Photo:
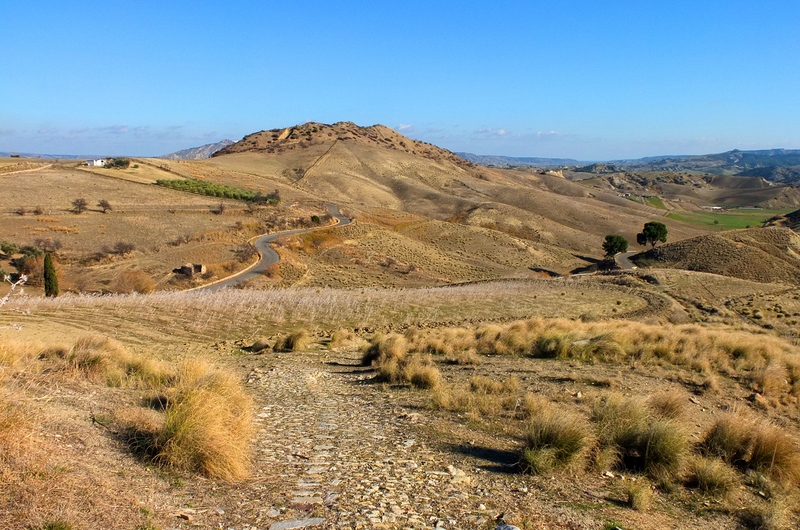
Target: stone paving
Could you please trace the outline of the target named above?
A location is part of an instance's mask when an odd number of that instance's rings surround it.
[[[267,508],[272,530],[307,527],[326,528],[476,528],[486,524],[491,518],[481,499],[483,492],[471,475],[451,464],[442,464],[441,456],[416,438],[415,429],[426,419],[419,414],[402,412],[394,407],[386,393],[374,388],[364,389],[371,374],[357,369],[327,365],[310,361],[306,362],[279,362],[269,369],[253,371],[248,380],[256,394],[264,397],[263,409],[257,414],[258,440],[257,473],[277,477],[286,487],[283,502]]]

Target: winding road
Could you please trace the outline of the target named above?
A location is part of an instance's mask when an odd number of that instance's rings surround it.
[[[306,229],[296,229],[258,236],[250,241],[259,252],[260,258],[257,262],[240,272],[212,283],[189,290],[196,291],[202,290],[213,291],[230,287],[262,274],[268,266],[279,262],[280,256],[270,245],[277,237],[296,235],[329,228],[333,226],[346,226],[353,221],[342,215],[336,205],[330,204],[325,204],[329,214],[336,220],[337,224]]]
[[[614,256],[617,263],[621,268],[626,269],[634,269],[638,268],[628,259],[632,256],[639,253],[635,251],[629,251],[631,252],[620,253]]]

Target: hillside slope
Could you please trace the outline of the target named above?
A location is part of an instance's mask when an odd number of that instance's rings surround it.
[[[614,193],[596,192],[557,176],[476,166],[447,150],[408,138],[385,126],[359,127],[349,122],[330,125],[316,123],[255,133],[220,151],[203,164],[214,168],[214,179],[228,179],[228,183],[257,188],[288,187],[287,197],[304,200],[313,197],[337,203],[354,211],[378,208],[406,212],[432,219],[453,221],[503,231],[511,235],[565,248],[575,253],[598,255],[603,236],[609,233],[621,233],[632,239],[642,223],[664,216],[665,212],[627,200]],[[703,233],[690,227],[667,220],[674,237],[688,237]]]
[[[800,235],[787,228],[777,227],[767,227],[732,231],[716,234],[700,236],[660,246],[641,255],[648,264],[717,274],[762,282],[781,282],[796,283],[800,282]]]

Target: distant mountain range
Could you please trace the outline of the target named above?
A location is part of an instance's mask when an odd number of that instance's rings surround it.
[[[160,158],[175,160],[189,160],[206,159],[211,157],[215,153],[234,143],[234,142],[228,139],[226,139],[219,142],[182,150],[159,157]]]
[[[101,158],[100,156],[94,155],[73,155],[55,154],[57,155],[49,154],[23,153],[16,152],[0,152],[0,157],[6,158],[11,157],[47,159],[87,159]]]
[[[632,169],[683,171],[687,170],[700,171],[711,173],[748,176],[762,176],[769,178],[764,174],[750,173],[754,170],[762,170],[766,168],[785,168],[800,167],[800,150],[776,149],[747,151],[735,150],[722,153],[702,155],[648,157],[636,160],[629,160],[613,161],[617,165]]]
[[[542,167],[565,166],[575,166],[588,163],[572,159],[560,158],[524,157],[513,157],[493,155],[477,155],[472,153],[458,152],[456,154],[465,159],[478,165],[485,166],[505,167],[524,166]]]
[[[469,153],[456,153],[462,157],[478,165],[509,168],[525,166],[542,167],[550,167],[557,166],[570,167],[573,171],[598,174],[609,174],[633,171],[637,172],[656,171],[687,171],[736,176],[757,176],[772,182],[791,184],[800,183],[800,150],[777,149],[747,151],[735,150],[722,153],[702,155],[672,155],[589,163],[571,159],[528,157],[512,157],[488,155],[477,155]]]

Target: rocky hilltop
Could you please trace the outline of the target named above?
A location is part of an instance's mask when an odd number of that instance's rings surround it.
[[[233,144],[232,140],[226,139],[219,142],[182,150],[170,154],[164,155],[161,158],[173,160],[197,160],[206,159],[210,157],[215,153],[224,148]]]
[[[313,122],[286,128],[266,130],[245,136],[242,140],[216,152],[213,157],[236,153],[249,152],[281,153],[295,149],[303,149],[323,145],[332,145],[338,142],[357,144],[401,152],[429,159],[438,162],[448,162],[466,168],[474,165],[448,150],[427,143],[411,139],[384,125],[377,125],[362,127],[350,122],[339,122],[331,125]]]

